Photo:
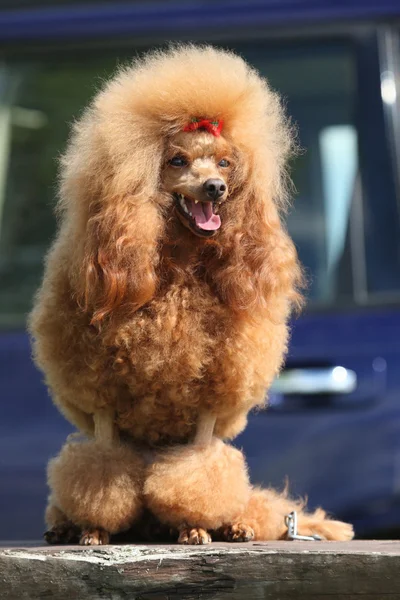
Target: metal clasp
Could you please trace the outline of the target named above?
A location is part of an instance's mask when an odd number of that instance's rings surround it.
[[[285,524],[288,529],[287,537],[289,540],[312,541],[321,541],[321,537],[317,535],[309,536],[305,536],[297,534],[297,512],[292,510],[291,514],[285,515]]]

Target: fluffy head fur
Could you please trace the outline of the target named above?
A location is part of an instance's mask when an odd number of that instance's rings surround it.
[[[200,243],[208,279],[221,299],[237,311],[266,309],[278,292],[296,305],[299,301],[300,272],[294,248],[281,226],[279,212],[287,202],[285,164],[291,149],[292,133],[278,98],[265,81],[238,56],[209,47],[186,46],[152,54],[121,71],[99,94],[76,126],[70,146],[63,160],[61,206],[73,232],[78,233],[75,249],[80,280],[76,282],[78,295],[96,324],[107,316],[117,315],[117,308],[137,309],[150,300],[161,285],[160,246],[166,242],[192,247]],[[212,243],[196,240],[171,224],[173,201],[163,184],[165,164],[178,135],[194,115],[224,119],[222,136],[235,156],[235,167],[231,172],[231,193],[221,212],[222,226]],[[193,141],[199,132],[184,134]]]

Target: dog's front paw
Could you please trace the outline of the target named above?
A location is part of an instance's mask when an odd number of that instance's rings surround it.
[[[110,538],[110,534],[106,530],[99,528],[91,528],[83,531],[79,543],[81,545],[105,545],[109,544]]]
[[[185,527],[180,530],[178,541],[179,544],[192,545],[203,545],[211,543],[212,540],[210,534],[205,530],[199,527],[192,528],[190,527]]]
[[[57,525],[45,532],[43,536],[45,541],[49,544],[54,545],[69,544],[73,544],[78,542],[81,532],[81,528],[77,527],[71,522],[67,522]]]
[[[221,534],[223,540],[229,542],[248,542],[253,540],[255,534],[253,529],[249,526],[244,523],[240,522],[224,527]]]

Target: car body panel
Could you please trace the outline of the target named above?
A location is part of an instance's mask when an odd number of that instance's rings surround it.
[[[181,1],[157,2],[110,2],[74,5],[46,6],[31,8],[8,9],[0,12],[0,42],[10,42],[32,40],[95,38],[115,36],[124,36],[167,35],[167,39],[173,39],[183,31],[196,35],[205,31],[207,35],[229,31],[232,28],[243,28],[266,27],[270,28],[319,24],[360,19],[365,21],[380,18],[392,18],[400,15],[400,6],[397,0],[384,0],[378,3],[373,0],[353,0],[349,2],[337,4],[334,0],[288,0],[277,2],[273,0],[258,0],[226,2],[225,0],[216,0],[208,2]]]
[[[358,385],[353,393],[334,396],[279,398],[272,394],[270,408],[250,417],[248,426],[236,443],[244,447],[254,481],[266,485],[282,486],[287,475],[292,493],[309,497],[312,506],[321,505],[329,511],[344,518],[348,515],[356,522],[358,535],[367,535],[382,528],[395,527],[400,522],[399,475],[400,437],[398,433],[400,417],[400,311],[372,309],[358,312],[306,315],[294,324],[291,348],[287,363],[288,368],[321,365],[343,366],[357,373]]]

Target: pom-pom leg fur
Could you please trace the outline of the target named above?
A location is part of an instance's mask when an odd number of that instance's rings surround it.
[[[54,527],[58,518],[70,522],[84,531],[82,543],[102,543],[108,543],[108,534],[126,530],[138,519],[142,510],[142,494],[144,467],[143,459],[131,447],[120,443],[107,447],[96,441],[91,440],[83,442],[67,442],[58,456],[50,461],[48,469],[48,480],[52,495],[52,508],[47,511],[48,526]],[[90,542],[86,538],[92,538]]]
[[[183,543],[208,543],[208,530],[217,529],[244,510],[249,500],[250,488],[244,457],[240,451],[224,443],[215,437],[208,446],[189,446],[174,448],[158,455],[153,463],[148,469],[144,489],[145,505],[163,522],[180,530],[179,541]],[[201,541],[187,541],[197,539]]]

